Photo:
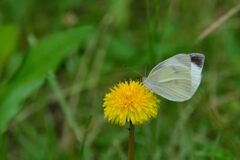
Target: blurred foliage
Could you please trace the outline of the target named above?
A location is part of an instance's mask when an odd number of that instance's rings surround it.
[[[103,117],[102,104],[102,99],[104,95],[113,84],[123,80],[132,79],[139,79],[148,73],[153,66],[165,59],[177,53],[203,52],[206,57],[202,82],[197,92],[191,100],[183,103],[170,102],[160,97],[161,105],[158,117],[143,126],[136,127],[136,159],[168,159],[172,160],[199,159],[229,160],[240,159],[240,69],[240,9],[202,39],[198,37],[221,17],[225,16],[228,11],[240,5],[238,0],[211,0],[193,1],[181,0],[163,1],[151,0],[139,1],[123,0],[119,1],[109,0],[57,0],[50,1],[44,0],[0,0],[0,150],[0,159],[95,159],[99,160],[118,159],[127,159],[127,150],[128,126],[120,127],[108,124]]]

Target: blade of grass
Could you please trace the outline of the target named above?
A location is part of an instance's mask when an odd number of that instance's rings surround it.
[[[240,11],[240,4],[237,5],[231,9],[226,13],[219,18],[211,24],[200,34],[196,40],[195,44],[196,43],[198,43],[204,39],[210,34],[213,32],[229,19],[234,15]]]
[[[82,134],[79,127],[74,118],[74,116],[68,104],[64,98],[63,94],[62,93],[59,85],[56,80],[55,75],[51,72],[49,72],[49,74],[47,78],[49,83],[49,84],[55,93],[58,100],[60,104],[60,106],[63,112],[67,122],[74,133],[78,141],[81,142],[82,138]]]
[[[7,139],[6,134],[2,134],[1,136],[0,134],[0,154],[2,159],[7,159]]]
[[[17,113],[21,110],[25,99],[29,97],[44,81],[48,72],[48,71],[55,70],[58,66],[63,60],[66,56],[72,53],[81,45],[86,41],[93,31],[93,27],[89,26],[81,26],[67,31],[53,34],[42,39],[37,44],[30,48],[22,64],[11,78],[6,84],[0,86],[0,133],[3,133],[8,127],[9,121],[15,117]]]
[[[154,59],[153,54],[154,56],[154,45],[153,47],[154,40],[154,36],[153,38],[154,31],[153,22],[151,18],[151,5],[150,0],[145,0],[146,5],[146,9],[147,23],[148,36],[149,50],[148,49],[149,55],[149,62],[150,62]]]

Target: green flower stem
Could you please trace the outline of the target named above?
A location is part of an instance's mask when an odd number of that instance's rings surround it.
[[[133,124],[132,123],[131,121],[130,123],[129,132],[128,147],[128,160],[134,160],[134,141],[135,137],[134,136],[134,128],[135,128]]]

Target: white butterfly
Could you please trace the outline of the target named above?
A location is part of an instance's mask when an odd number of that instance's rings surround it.
[[[185,101],[189,99],[193,96],[197,89],[200,83],[201,79],[201,74],[204,62],[205,56],[200,53],[193,53],[189,54],[178,54],[160,63],[153,68],[147,77],[143,77],[143,82],[145,86],[157,94],[169,100],[174,101],[180,102]]]

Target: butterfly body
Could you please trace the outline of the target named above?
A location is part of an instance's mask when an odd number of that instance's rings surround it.
[[[151,71],[148,76],[143,78],[143,82],[145,86],[157,94],[169,100],[178,102],[185,101],[191,98],[196,91],[200,83],[201,79],[201,74],[205,58],[203,54],[199,53],[192,53],[190,54],[178,54],[160,63],[154,67]]]

